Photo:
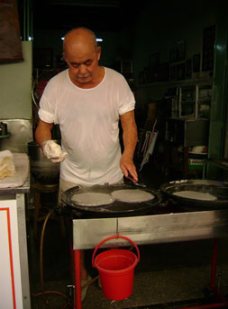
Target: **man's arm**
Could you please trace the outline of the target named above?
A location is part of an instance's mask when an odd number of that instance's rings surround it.
[[[135,182],[137,182],[138,178],[136,169],[135,165],[133,161],[134,155],[135,150],[138,139],[137,128],[135,120],[134,111],[130,111],[120,116],[120,119],[123,132],[123,144],[124,148],[120,162],[120,166],[123,173],[125,177],[132,177]]]
[[[58,163],[64,160],[64,159],[67,154],[66,152],[62,151],[61,146],[53,140],[52,139],[52,132],[51,132],[53,125],[42,121],[40,120],[38,124],[37,128],[35,132],[35,137],[36,141],[40,146],[45,156],[49,159],[54,163]]]
[[[44,141],[51,140],[52,138],[52,133],[51,131],[53,127],[53,123],[47,123],[41,120],[39,120],[38,125],[35,131],[35,138],[36,142],[41,146]]]

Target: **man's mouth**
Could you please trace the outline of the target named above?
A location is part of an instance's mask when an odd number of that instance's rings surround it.
[[[86,79],[90,77],[89,75],[84,75],[86,76],[78,76],[79,79]]]

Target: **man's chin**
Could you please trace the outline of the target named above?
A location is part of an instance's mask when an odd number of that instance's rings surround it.
[[[84,78],[79,78],[77,79],[78,83],[85,84],[83,83],[87,83],[91,81],[91,77],[82,77]]]

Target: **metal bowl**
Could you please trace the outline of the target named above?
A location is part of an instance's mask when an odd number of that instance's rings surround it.
[[[39,145],[33,141],[28,143],[28,153],[30,160],[30,168],[32,176],[34,176],[35,180],[36,180],[44,184],[51,184],[58,183],[59,179],[60,164],[58,163],[54,163],[47,159],[43,154],[41,149]]]

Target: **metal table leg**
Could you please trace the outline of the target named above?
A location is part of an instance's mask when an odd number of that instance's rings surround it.
[[[210,290],[215,294],[216,298],[218,298],[217,302],[213,303],[205,304],[201,305],[197,305],[189,306],[181,308],[182,309],[205,309],[224,308],[228,308],[228,301],[223,297],[222,296],[216,286],[217,265],[218,253],[218,240],[216,239],[214,239],[213,244],[213,249],[211,261],[210,283]]]

